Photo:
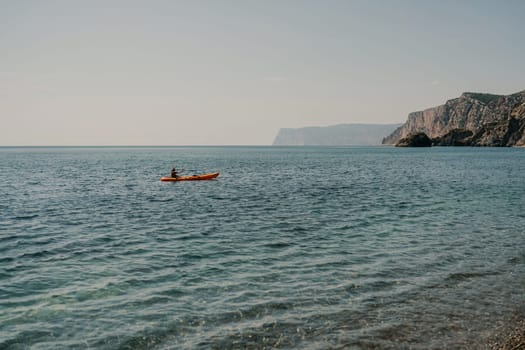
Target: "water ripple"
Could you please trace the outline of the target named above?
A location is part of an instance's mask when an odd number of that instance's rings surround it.
[[[409,151],[386,148],[256,148],[59,149],[0,150],[8,170],[0,172],[0,326],[0,348],[16,349],[32,347],[42,349],[70,348],[153,349],[295,348],[308,349],[354,348],[359,349],[399,349],[480,348],[496,322],[503,322],[524,299],[525,245],[521,229],[525,226],[525,153],[521,150],[440,149]],[[221,169],[218,181],[168,184],[157,181],[173,158],[196,172]],[[43,173],[33,180],[20,179],[16,176],[38,161]]]

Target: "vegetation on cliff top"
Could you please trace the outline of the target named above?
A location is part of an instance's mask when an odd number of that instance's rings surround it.
[[[496,100],[501,97],[502,97],[502,95],[498,95],[486,93],[485,93],[466,92],[462,95],[468,96],[481,102],[485,104],[489,104],[491,102]]]

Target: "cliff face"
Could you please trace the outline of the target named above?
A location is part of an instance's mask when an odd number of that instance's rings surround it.
[[[280,129],[273,143],[274,146],[295,145],[360,145],[364,146],[371,145],[380,145],[383,138],[401,125],[399,124],[342,124],[338,125],[323,127],[308,127],[295,129],[287,128]]]
[[[465,145],[478,146],[502,146],[525,145],[525,90],[508,96],[474,93],[464,93],[458,98],[450,100],[443,105],[417,112],[410,113],[406,123],[397,129],[383,140],[383,144],[395,144],[401,139],[418,132],[423,132],[433,139],[437,139],[457,129],[471,131],[473,135],[467,140]]]

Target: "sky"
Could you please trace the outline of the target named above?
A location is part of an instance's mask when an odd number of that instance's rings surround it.
[[[0,0],[0,146],[39,145],[270,145],[279,129],[352,123],[403,123],[410,112],[436,106],[467,91],[507,94],[525,90],[525,27],[523,20],[525,1],[446,0],[442,1],[409,0],[301,0],[209,0],[180,1],[46,0]]]

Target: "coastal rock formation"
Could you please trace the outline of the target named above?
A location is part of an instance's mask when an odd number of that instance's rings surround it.
[[[502,120],[484,125],[473,135],[470,145],[475,146],[525,146],[525,118],[522,114],[521,118],[511,118]]]
[[[411,134],[406,137],[401,139],[396,145],[396,147],[431,147],[432,145],[432,140],[424,133],[421,132],[417,133]]]
[[[525,146],[525,90],[508,96],[477,93],[464,93],[458,98],[450,100],[443,105],[421,111],[410,113],[406,123],[397,129],[383,140],[383,144],[394,144],[411,134],[422,132],[435,140],[441,140],[434,143],[438,145],[493,146]],[[472,132],[472,136],[466,136],[468,131]]]
[[[464,146],[469,145],[472,141],[473,132],[469,130],[463,129],[454,129],[442,136],[437,138],[432,141],[432,145],[437,146]]]
[[[324,127],[308,127],[295,129],[289,128],[284,128],[280,129],[273,143],[274,146],[303,145],[336,145],[358,145],[363,146],[376,145],[380,145],[384,137],[389,134],[402,124],[341,124],[337,125]]]

